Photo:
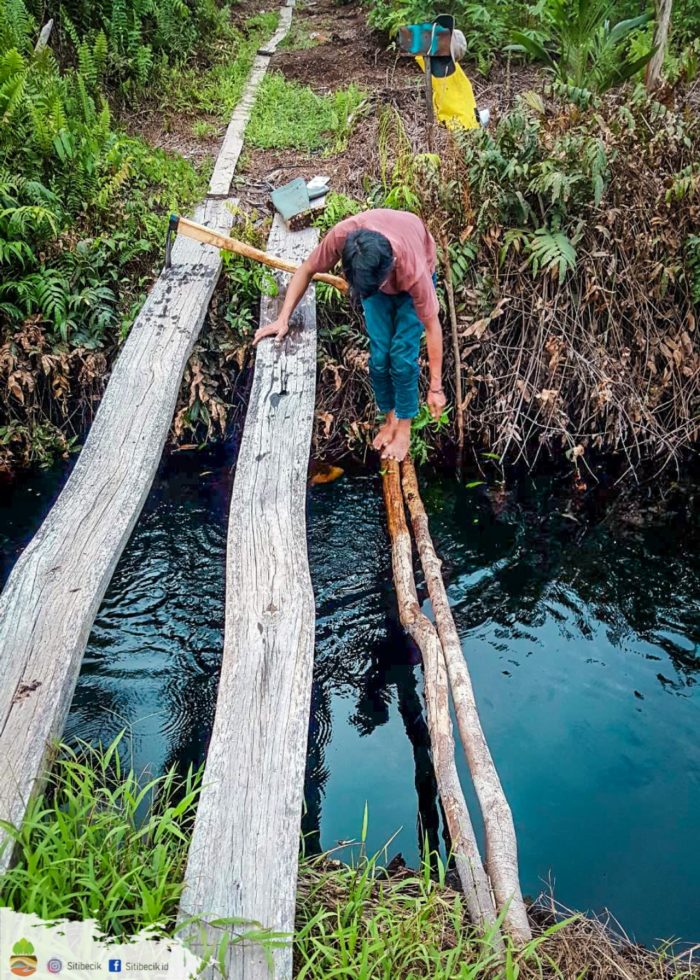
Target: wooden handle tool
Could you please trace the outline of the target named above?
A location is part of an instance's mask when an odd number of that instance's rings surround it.
[[[293,274],[299,267],[291,262],[268,254],[241,241],[218,233],[192,220],[172,215],[170,221],[166,243],[166,268],[171,266],[171,242],[174,234],[182,234],[190,238],[256,261],[269,267]],[[344,278],[330,274],[318,273],[313,276],[313,280],[329,284],[344,293],[348,291],[348,283]]]

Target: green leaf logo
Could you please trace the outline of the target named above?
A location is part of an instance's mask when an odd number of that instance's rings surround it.
[[[12,948],[13,955],[34,955],[34,947],[27,939],[20,939]]]

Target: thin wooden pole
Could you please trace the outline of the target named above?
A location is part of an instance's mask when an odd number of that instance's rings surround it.
[[[383,475],[383,487],[392,552],[392,564],[400,619],[404,628],[421,650],[424,666],[426,704],[436,780],[452,842],[454,858],[464,893],[467,909],[474,923],[484,930],[495,927],[496,913],[494,902],[478,849],[474,831],[459,780],[455,760],[447,676],[440,641],[434,626],[420,610],[413,572],[411,537],[406,520],[398,463],[392,460],[387,462]],[[496,931],[496,946],[501,949],[500,934]]]
[[[434,146],[434,124],[435,120],[432,85],[432,72],[431,55],[426,55],[424,59],[425,69],[424,77],[425,89],[427,133],[427,147],[429,152],[433,152]]]
[[[458,330],[448,241],[444,234],[441,241],[445,276],[445,282],[451,326],[451,330],[454,364],[455,406],[458,450],[456,470],[457,478],[461,479],[463,466],[464,448],[464,413],[461,366]]]
[[[409,458],[402,463],[402,485],[433,610],[450,682],[459,732],[482,813],[486,838],[486,863],[499,912],[505,910],[504,927],[518,943],[531,940],[531,931],[520,887],[516,835],[511,812],[482,728],[469,673],[441,574],[441,565],[430,535],[427,515],[420,496],[414,464]]]
[[[424,60],[425,69],[424,72],[425,92],[426,106],[426,116],[429,128],[433,126],[434,120],[434,111],[432,85],[432,60],[430,55],[426,54]]]
[[[189,238],[255,261],[271,268],[293,274],[298,269],[298,265],[281,257],[272,255],[237,239],[219,233],[188,218],[180,217],[177,221],[177,233]],[[343,292],[348,292],[349,286],[347,281],[339,276],[323,273],[318,273],[313,276],[313,280],[328,284]]]

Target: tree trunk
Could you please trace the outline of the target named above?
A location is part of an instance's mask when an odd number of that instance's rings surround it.
[[[653,40],[653,45],[655,52],[646,67],[645,78],[647,91],[652,92],[660,86],[662,81],[661,75],[665,53],[667,45],[671,19],[672,5],[672,0],[656,0],[656,22]]]
[[[415,469],[411,460],[407,458],[402,465],[403,491],[409,510],[415,538],[431,601],[438,633],[445,659],[454,702],[459,732],[483,816],[486,838],[486,863],[499,912],[505,910],[504,927],[518,943],[531,940],[531,932],[519,882],[516,836],[511,812],[481,726],[470,677],[442,578],[441,565],[430,536],[427,516],[419,493]]]
[[[454,743],[449,708],[449,692],[444,660],[439,638],[433,625],[420,610],[414,581],[411,538],[405,515],[398,464],[388,460],[383,477],[383,486],[392,551],[392,564],[401,624],[421,650],[424,664],[425,695],[435,774],[452,842],[454,858],[464,893],[466,906],[474,923],[484,930],[494,927],[496,912],[488,881],[479,853],[473,828],[459,780],[454,755]],[[499,949],[501,943],[497,932]]]

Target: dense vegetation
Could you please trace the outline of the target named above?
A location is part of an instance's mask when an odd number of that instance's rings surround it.
[[[467,431],[475,447],[511,461],[521,456],[532,464],[544,450],[583,466],[602,451],[620,454],[631,471],[654,459],[659,466],[682,460],[698,438],[700,360],[694,333],[700,289],[700,240],[697,236],[700,138],[699,119],[680,89],[673,110],[646,96],[641,86],[632,94],[591,97],[578,105],[562,94],[525,93],[491,132],[445,139],[438,155],[414,153],[398,114],[389,108],[380,121],[380,177],[371,187],[372,202],[421,212],[450,261],[455,294]],[[373,418],[366,376],[366,346],[361,330],[337,307],[326,345],[323,417],[331,450],[338,452],[353,438],[342,422],[369,429]],[[446,376],[454,398],[454,359],[448,342]],[[344,379],[343,386],[331,384],[333,376]]]
[[[451,13],[466,36],[469,57],[475,60],[481,70],[486,70],[505,55],[522,53],[540,56],[543,50],[562,80],[608,85],[619,82],[640,67],[652,46],[652,5],[642,0],[537,0],[531,4],[523,0],[447,0],[439,3],[423,0],[373,0],[369,14],[369,24],[391,35],[402,24],[430,20],[440,13]],[[676,54],[700,36],[700,11],[694,0],[675,0],[673,8],[674,46]],[[675,56],[671,52],[669,65]]]
[[[700,298],[700,238],[697,234],[700,142],[697,97],[698,25],[693,7],[681,4],[675,10],[673,39],[665,60],[665,86],[655,97],[646,93],[641,77],[652,46],[653,23],[644,5],[604,0],[544,0],[538,4],[462,3],[447,4],[468,36],[469,54],[487,67],[506,58],[505,101],[488,132],[440,135],[435,153],[425,153],[425,131],[406,125],[405,113],[389,105],[378,112],[375,155],[368,161],[365,187],[370,205],[406,208],[424,216],[441,248],[443,271],[448,257],[455,294],[466,433],[477,457],[532,464],[546,455],[585,470],[605,455],[618,457],[618,473],[641,474],[648,466],[681,468],[697,441],[700,410],[700,360],[695,329]],[[357,321],[335,303],[323,343],[325,376],[316,437],[318,449],[333,454],[360,448],[374,421],[366,372],[366,341]],[[395,2],[371,4],[370,22],[390,32],[399,24],[434,15],[430,5]],[[334,219],[366,202],[333,200]],[[446,376],[455,402],[453,346],[448,343]],[[442,302],[447,335],[448,305],[444,288]],[[542,67],[535,76],[527,60],[532,58]]]
[[[0,0],[0,409],[0,468],[18,463],[46,462],[67,449],[84,431],[103,388],[113,354],[128,331],[161,256],[168,212],[186,210],[204,194],[206,173],[178,155],[168,154],[124,133],[112,108],[132,99],[179,100],[179,106],[217,107],[223,116],[235,104],[258,42],[274,28],[276,13],[252,19],[243,34],[232,25],[230,9],[211,0],[109,0],[103,3],[33,3],[22,0]],[[56,17],[51,46],[35,52],[39,29],[48,16]],[[199,43],[197,67],[181,65]],[[232,71],[229,47],[236,42],[241,56]]]
[[[427,219],[451,268],[457,309],[467,434],[479,454],[532,463],[545,452],[580,467],[602,452],[619,454],[625,470],[682,462],[697,438],[698,360],[695,324],[700,296],[698,209],[700,131],[696,90],[700,20],[694,3],[677,0],[665,66],[666,87],[652,98],[641,83],[653,36],[652,11],[640,0],[539,0],[535,3],[451,0],[447,5],[467,34],[469,65],[505,78],[504,100],[488,132],[439,136],[435,155],[425,153],[425,131],[410,127],[390,92],[366,92],[360,68],[348,87],[321,93],[272,71],[261,86],[247,135],[250,148],[342,155],[361,119],[364,178],[362,195],[333,195],[321,224],[325,228],[353,209],[379,205],[416,210]],[[237,28],[225,0],[104,0],[98,4],[0,0],[0,221],[0,466],[49,461],[83,434],[118,349],[159,260],[165,217],[170,210],[184,210],[203,192],[203,169],[120,131],[119,114],[128,102],[166,108],[181,120],[199,112],[194,133],[210,137],[238,101],[258,40],[273,30],[276,14],[261,14]],[[230,365],[245,365],[259,288],[273,288],[269,276],[233,261],[205,333],[188,365],[174,430],[179,438],[196,443],[225,433],[235,401]],[[358,317],[327,290],[319,290],[322,334],[316,451],[331,456],[364,449],[375,420],[367,373],[366,338]],[[370,25],[390,34],[398,24],[433,16],[435,8],[408,0],[381,0],[366,7]],[[260,215],[241,213],[237,234],[264,245]],[[34,53],[39,27],[50,14],[57,18],[50,49]],[[417,442],[424,457],[428,440],[454,441],[454,424],[435,432],[425,425]],[[454,396],[454,362],[448,342],[447,375]],[[303,35],[297,49],[318,43]],[[447,326],[446,292],[440,287]]]

